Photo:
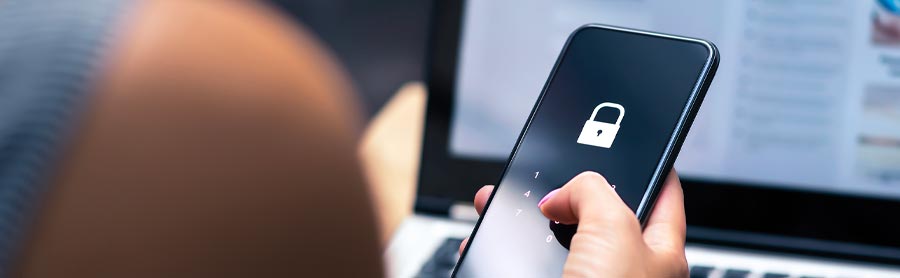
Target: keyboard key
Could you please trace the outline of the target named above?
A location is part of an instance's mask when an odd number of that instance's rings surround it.
[[[690,268],[690,278],[708,278],[715,268],[708,266],[695,265]]]
[[[416,276],[418,278],[445,278],[450,276],[453,268],[458,260],[458,251],[463,239],[455,238],[448,238],[438,247],[432,256],[423,266],[420,271]]]
[[[749,276],[750,272],[749,270],[733,269],[728,269],[726,271],[722,277],[725,278],[745,278]]]
[[[761,277],[764,278],[787,278],[791,275],[780,273],[766,273]]]

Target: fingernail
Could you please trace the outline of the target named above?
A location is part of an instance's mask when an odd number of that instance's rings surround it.
[[[560,189],[559,188],[550,192],[546,195],[539,201],[538,205],[539,209],[542,205],[543,204],[550,199],[556,194],[557,194]]]

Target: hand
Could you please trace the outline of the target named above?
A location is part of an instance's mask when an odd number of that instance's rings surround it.
[[[688,277],[688,268],[684,251],[686,228],[682,188],[676,173],[673,169],[667,177],[654,209],[643,231],[636,216],[615,192],[603,176],[593,172],[585,172],[575,177],[561,188],[548,193],[538,204],[542,212],[548,219],[565,224],[579,224],[576,233],[572,239],[569,254],[564,267],[564,277]],[[494,186],[485,186],[475,194],[475,209],[481,214]],[[460,245],[460,251],[466,245],[467,239]]]

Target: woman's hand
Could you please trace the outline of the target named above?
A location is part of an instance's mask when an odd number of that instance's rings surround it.
[[[684,250],[686,228],[682,189],[678,178],[674,170],[669,174],[646,226],[642,231],[639,221],[631,210],[620,198],[603,176],[593,172],[585,172],[575,177],[562,187],[547,194],[538,204],[542,212],[548,219],[565,224],[578,224],[578,228],[572,240],[568,257],[563,272],[565,277],[687,277],[688,271]],[[486,185],[475,194],[475,206],[479,214],[483,213],[484,206],[494,187]],[[460,248],[466,245],[465,240]]]

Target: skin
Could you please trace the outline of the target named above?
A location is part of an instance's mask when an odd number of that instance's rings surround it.
[[[540,204],[541,211],[548,219],[567,224],[578,224],[578,229],[572,240],[571,247],[564,269],[563,277],[687,277],[689,273],[684,251],[686,228],[682,188],[674,169],[668,176],[652,213],[643,231],[635,215],[615,192],[603,176],[593,172],[585,172],[575,177],[559,189],[548,194]],[[482,187],[475,195],[475,207],[479,214],[483,213],[484,207],[494,188],[490,185]],[[460,253],[466,244],[465,240],[460,247]]]
[[[128,10],[95,77],[88,106],[76,122],[76,130],[30,232],[13,277],[377,277],[383,275],[377,220],[355,152],[358,119],[347,78],[314,38],[273,12],[250,1],[158,1],[141,2]]]

